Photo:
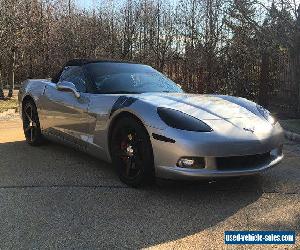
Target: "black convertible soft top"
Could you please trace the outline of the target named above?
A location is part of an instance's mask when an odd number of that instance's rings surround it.
[[[65,64],[65,68],[67,66],[81,66],[92,63],[102,63],[100,62],[108,63],[106,62],[113,63],[124,63],[137,64],[137,63],[129,61],[115,60],[108,60],[104,59],[100,60],[86,59],[74,59],[69,61]]]
[[[133,64],[137,64],[137,63],[129,61],[113,60],[108,60],[102,59],[104,60],[85,59],[74,59],[66,62],[60,71],[53,76],[51,81],[55,83],[57,83],[58,82],[63,71],[65,67],[72,66],[81,66],[92,63],[102,63],[100,62],[108,63],[106,62],[113,63],[122,63]]]

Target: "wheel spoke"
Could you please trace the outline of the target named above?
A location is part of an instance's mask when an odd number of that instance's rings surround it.
[[[137,154],[135,156],[135,162],[138,166],[142,164],[142,160],[140,156]]]
[[[29,131],[32,127],[29,125],[27,126],[29,127],[25,128],[24,132],[25,130],[25,133]]]
[[[136,169],[136,163],[134,158],[132,158],[131,163],[131,169]]]
[[[126,176],[129,177],[129,175],[131,167],[132,162],[132,158],[131,157],[127,159],[126,162]]]
[[[26,111],[25,109],[25,114],[31,123],[32,119],[32,115],[31,117],[28,113],[28,108]],[[32,108],[30,113],[32,114]]]
[[[115,151],[117,156],[120,157],[127,157],[126,151],[125,153],[123,150],[117,150]]]
[[[33,140],[33,128],[31,126],[30,133],[30,138],[32,142]]]
[[[127,132],[126,129],[122,129],[119,134],[119,137],[122,139],[127,138],[128,134],[127,136]]]

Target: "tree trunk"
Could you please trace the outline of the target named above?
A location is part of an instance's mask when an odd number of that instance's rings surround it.
[[[0,100],[4,100],[4,95],[3,88],[0,84]]]
[[[211,52],[210,47],[207,54],[208,55],[206,59],[206,66],[207,73],[206,84],[205,93],[211,94],[214,93],[213,78],[213,63],[212,59],[213,55]]]
[[[259,101],[258,101],[260,105],[268,107],[269,97],[269,88],[268,90],[269,82],[269,60],[269,56],[268,52],[264,51],[263,50],[262,54],[261,71],[259,91]]]
[[[4,98],[3,85],[1,68],[0,70],[0,100],[4,100]]]
[[[10,65],[9,72],[9,86],[10,84],[8,96],[10,99],[13,95],[13,93],[15,82],[15,58],[16,56],[15,51],[13,51]]]

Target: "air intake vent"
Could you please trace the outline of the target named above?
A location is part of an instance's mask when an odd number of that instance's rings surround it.
[[[248,169],[255,168],[260,165],[269,163],[272,159],[272,158],[269,151],[268,153],[252,155],[244,156],[224,157],[220,157],[216,158],[217,166],[218,169],[221,170]]]

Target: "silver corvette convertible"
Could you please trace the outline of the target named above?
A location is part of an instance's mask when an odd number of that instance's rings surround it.
[[[171,179],[191,179],[225,177],[257,174],[279,163],[283,158],[282,147],[284,138],[281,126],[266,109],[246,99],[222,95],[201,95],[184,93],[181,88],[165,76],[149,66],[127,62],[74,60],[67,63],[59,73],[51,80],[25,80],[19,92],[20,110],[25,136],[28,143],[33,146],[40,145],[46,138],[66,144],[112,163],[122,181],[131,186],[138,186],[151,182],[157,177]]]

